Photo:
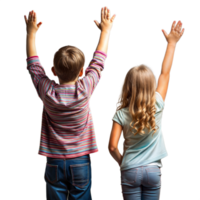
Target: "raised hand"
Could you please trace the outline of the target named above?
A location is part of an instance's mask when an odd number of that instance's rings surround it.
[[[101,9],[101,23],[97,22],[99,21],[94,20],[95,23],[100,30],[105,32],[109,32],[111,30],[113,23],[114,20],[116,15],[113,15],[110,19],[110,10],[106,7],[105,7]]]
[[[183,34],[184,33],[184,29],[182,29],[182,25],[181,21],[178,21],[177,25],[175,21],[174,21],[171,28],[171,32],[168,34],[167,35],[166,31],[162,30],[163,33],[168,43],[175,45],[176,45],[176,44],[179,40]]]
[[[39,33],[39,32],[42,27],[43,24],[44,26],[44,21],[39,21],[38,12],[36,12],[32,9],[33,10],[28,10],[27,15],[28,13],[28,17],[26,14],[23,14],[23,22],[25,22],[26,30],[26,35],[29,35],[34,34],[34,35]]]

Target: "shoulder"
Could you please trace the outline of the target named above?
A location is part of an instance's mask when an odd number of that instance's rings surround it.
[[[129,113],[128,108],[123,108],[121,109],[116,111],[114,117],[113,116],[113,121],[114,121],[118,123],[122,126],[124,126],[125,123],[124,123],[126,120],[127,115],[129,115]]]

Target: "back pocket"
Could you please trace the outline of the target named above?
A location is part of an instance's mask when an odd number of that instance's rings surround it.
[[[161,185],[161,172],[159,167],[155,166],[156,167],[150,167],[146,169],[147,174],[148,184],[152,186],[157,186]]]
[[[70,165],[70,168],[72,176],[72,183],[73,185],[78,187],[81,188],[85,187],[89,182],[89,169],[90,165],[89,164],[91,163],[83,163],[85,164],[80,164]]]
[[[45,176],[45,180],[48,182],[53,183],[57,182],[58,178],[58,166],[56,165],[52,165],[47,163],[46,165]]]
[[[121,183],[122,185],[133,186],[135,185],[137,176],[138,169],[134,169],[134,168],[132,169],[121,171]]]

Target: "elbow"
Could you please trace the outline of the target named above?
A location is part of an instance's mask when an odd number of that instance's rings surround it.
[[[113,147],[108,147],[108,151],[111,152],[115,151],[115,148]]]

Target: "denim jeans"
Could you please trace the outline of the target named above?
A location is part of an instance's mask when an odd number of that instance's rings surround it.
[[[47,161],[45,173],[46,188],[47,196],[47,200],[92,200],[90,191],[91,187],[91,166],[90,159],[89,155],[79,157],[70,159],[65,159],[47,158]]]
[[[45,200],[92,200],[93,192],[93,186],[92,182],[93,176],[93,161],[91,161],[91,155],[86,155],[80,157],[69,159],[63,159],[51,158],[47,157],[45,170],[44,173],[44,179],[45,181],[44,186]],[[123,200],[160,200],[162,195],[163,182],[161,170],[158,166],[150,165],[148,166],[144,166],[122,171],[121,174],[120,182],[122,190],[122,196]]]
[[[121,177],[122,191],[124,200],[159,200],[161,184],[161,172],[159,167],[155,165],[149,165],[145,166],[142,166],[137,168],[133,168],[128,170],[121,171]]]

